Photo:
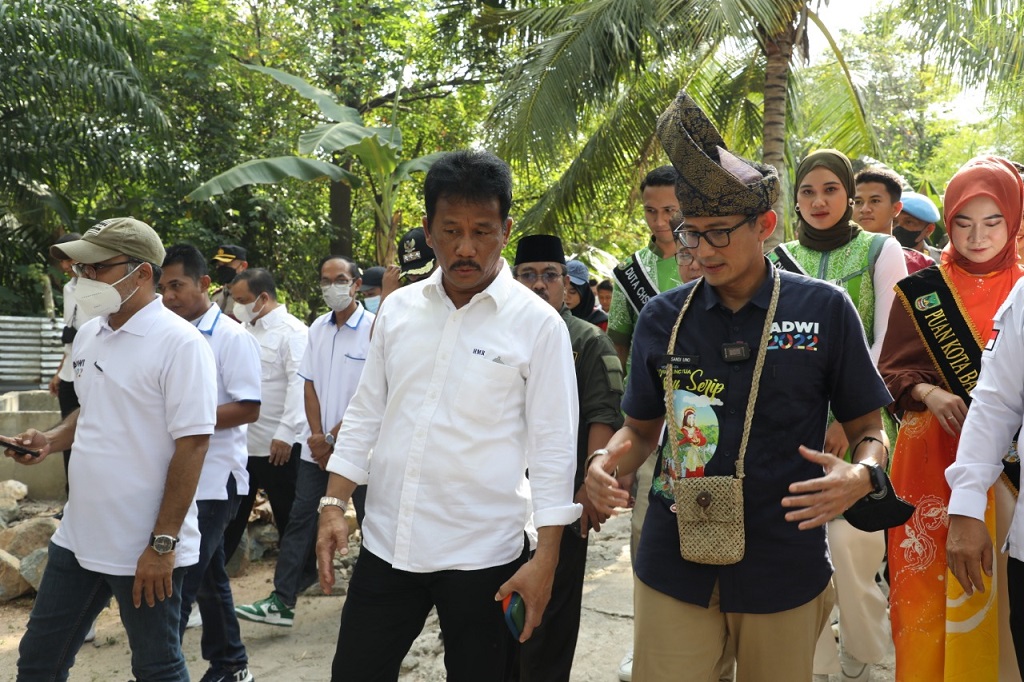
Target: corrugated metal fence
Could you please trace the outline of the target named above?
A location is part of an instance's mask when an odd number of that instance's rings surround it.
[[[40,317],[24,317],[0,316],[0,390],[13,390],[45,388],[59,366],[63,352],[61,337],[63,321]]]

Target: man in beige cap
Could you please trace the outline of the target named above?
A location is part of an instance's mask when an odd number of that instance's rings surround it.
[[[777,226],[772,207],[780,187],[776,169],[733,156],[709,120],[684,91],[658,121],[658,137],[679,173],[675,191],[685,219],[676,232],[679,247],[688,249],[701,266],[702,278],[651,298],[640,313],[633,338],[631,371],[622,404],[626,422],[605,448],[588,457],[587,492],[598,513],[625,505],[628,495],[615,477],[632,472],[655,450],[666,421],[669,429],[649,491],[649,504],[635,564],[634,679],[651,682],[718,679],[717,668],[727,640],[736,647],[736,681],[811,680],[814,646],[834,603],[824,524],[879,487],[886,459],[879,409],[892,401],[869,356],[857,313],[845,292],[832,285],[774,269],[762,255],[763,244]],[[851,442],[855,465],[821,452],[830,406]],[[707,540],[705,547],[693,547],[693,540]]]
[[[133,218],[116,218],[96,224],[79,240],[59,245],[79,278],[75,300],[95,318],[81,326],[72,345],[71,360],[81,408],[47,431],[28,429],[16,441],[38,453],[30,457],[6,448],[5,454],[23,464],[35,464],[75,442],[69,475],[70,490],[63,520],[49,547],[48,562],[20,649],[17,680],[65,679],[89,627],[112,595],[117,598],[132,652],[132,672],[138,680],[187,682],[189,677],[179,640],[180,591],[186,567],[197,562],[199,539],[195,490],[217,414],[216,368],[210,346],[195,327],[164,307],[155,289],[165,252],[153,228]]]

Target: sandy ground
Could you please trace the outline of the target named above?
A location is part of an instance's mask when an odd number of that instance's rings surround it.
[[[592,535],[588,557],[588,578],[584,590],[582,623],[572,676],[573,682],[616,682],[618,663],[632,640],[632,578],[628,554],[630,513],[626,512],[610,520],[599,534]],[[242,621],[242,633],[250,658],[250,669],[258,681],[328,681],[344,595],[315,595],[315,588],[299,598],[294,628],[282,628]],[[95,643],[84,645],[71,672],[70,682],[119,682],[131,679],[130,654],[115,603],[100,615]],[[433,682],[445,679],[436,619],[431,616],[423,633],[414,644],[405,661],[401,678],[405,682]],[[19,642],[31,605],[30,597],[0,606],[0,680],[13,680]],[[274,565],[272,560],[251,565],[246,575],[232,581],[235,603],[249,603],[270,594]],[[184,646],[191,676],[197,681],[207,670],[199,652],[199,632],[191,629],[186,634]],[[893,680],[891,652],[886,661],[874,667],[872,679],[878,682]]]

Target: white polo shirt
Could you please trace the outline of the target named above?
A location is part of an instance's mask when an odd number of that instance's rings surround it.
[[[494,281],[462,308],[456,308],[443,289],[441,272],[392,293],[378,315],[363,376],[344,420],[328,470],[368,486],[363,546],[398,569],[415,572],[481,569],[509,563],[521,554],[532,507],[535,526],[568,525],[581,515],[581,507],[573,502],[578,420],[577,386],[568,329],[556,310],[513,279],[505,261]]]
[[[317,318],[309,328],[308,346],[298,372],[305,381],[312,381],[320,404],[320,419],[325,433],[336,425],[342,418],[356,389],[365,364],[370,342],[370,333],[375,316],[358,303],[356,309],[341,328],[336,324],[333,311]],[[306,442],[312,430],[306,422],[301,439],[303,460],[313,463],[312,454]]]
[[[279,440],[289,444],[299,442],[305,424],[304,401],[304,381],[298,371],[308,343],[308,330],[305,324],[289,313],[285,306],[281,305],[244,328],[253,335],[259,344],[262,400],[259,420],[248,426],[247,439],[249,457],[269,457],[271,440]]]
[[[210,345],[215,357],[217,376],[217,405],[235,402],[261,402],[259,346],[254,337],[245,331],[241,324],[224,314],[217,305],[212,303],[205,314],[193,323]],[[212,435],[196,494],[196,500],[227,500],[226,487],[229,475],[234,475],[237,493],[241,495],[248,493],[247,450],[247,424],[226,428],[217,428]]]
[[[52,539],[58,545],[72,551],[83,568],[110,575],[134,575],[139,557],[148,545],[164,493],[167,470],[174,453],[176,438],[213,433],[216,419],[217,395],[213,354],[195,327],[165,308],[158,296],[117,330],[111,329],[106,317],[92,319],[80,328],[73,347],[72,360],[76,390],[81,403],[69,472],[70,490],[62,521]],[[178,533],[175,566],[188,566],[197,563],[200,537],[197,522],[197,509],[194,500]]]

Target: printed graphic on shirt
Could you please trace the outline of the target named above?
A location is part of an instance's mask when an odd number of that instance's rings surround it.
[[[994,328],[991,333],[989,338],[984,348],[984,351],[990,352],[995,350],[997,344],[997,340],[1000,334],[1001,329]]]
[[[771,331],[771,337],[767,350],[792,350],[817,351],[820,341],[819,332],[820,322],[792,321],[772,322]]]
[[[673,418],[667,421],[676,428],[669,428],[668,437],[672,440],[663,449],[660,471],[653,483],[654,492],[669,500],[673,499],[672,488],[674,481],[686,477],[703,476],[705,466],[715,453],[719,439],[719,422],[713,407],[723,405],[718,396],[725,388],[724,382],[716,378],[707,376],[702,368],[685,367],[675,371],[675,389],[672,395]]]

